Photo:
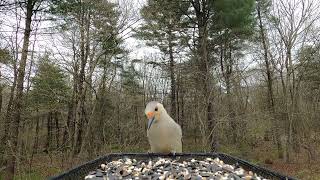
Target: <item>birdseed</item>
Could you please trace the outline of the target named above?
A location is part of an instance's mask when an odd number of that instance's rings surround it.
[[[201,160],[193,159],[188,159],[182,160],[166,158],[158,158],[146,160],[141,160],[139,161],[135,159],[123,158],[103,164],[96,170],[89,173],[85,178],[85,180],[103,180],[126,179],[143,179],[147,180],[182,179],[199,180],[203,179],[222,180],[266,180],[266,178],[262,177],[251,171],[247,171],[238,165],[234,165],[226,164],[218,158],[213,159],[211,158],[205,158]]]

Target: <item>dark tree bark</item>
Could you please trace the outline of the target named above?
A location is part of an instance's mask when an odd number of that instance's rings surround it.
[[[210,127],[214,127],[216,125],[212,124],[214,123],[214,114],[212,104],[210,101],[207,108],[208,116],[208,124],[209,122],[208,126]],[[217,151],[218,145],[217,137],[214,132],[210,133],[210,138],[209,136],[211,151]]]
[[[177,116],[176,97],[176,87],[175,70],[175,66],[173,53],[172,36],[170,31],[169,37],[170,35],[169,42],[169,59],[170,65],[169,67],[170,71],[171,89],[171,117],[172,117],[176,120],[178,119]]]
[[[119,145],[121,145],[123,143],[122,138],[122,133],[121,124],[120,109],[120,105],[118,102],[117,109],[117,126],[118,140]]]
[[[12,127],[11,129],[12,135],[10,139],[11,143],[11,146],[6,148],[9,150],[10,149],[13,151],[6,151],[9,152],[13,152],[13,154],[10,154],[7,163],[5,179],[13,179],[15,171],[15,167],[18,155],[18,144],[19,130],[23,100],[23,84],[25,75],[25,71],[28,54],[28,50],[31,30],[31,23],[33,14],[33,10],[36,0],[28,0],[26,3],[26,13],[25,26],[23,44],[21,58],[18,71],[17,78],[17,87],[16,94],[15,98],[13,102],[12,121]],[[9,114],[8,118],[12,117]]]
[[[89,44],[88,40],[90,23],[90,15],[85,16],[84,7],[81,8],[80,21],[80,70],[79,74],[78,93],[79,102],[78,115],[78,127],[77,132],[76,141],[74,149],[74,155],[80,153],[84,137],[84,129],[86,122],[87,124],[86,105],[86,91],[84,87],[85,87],[85,68],[87,63],[89,52]]]
[[[184,111],[184,98],[185,90],[183,85],[183,81],[181,77],[181,72],[179,72],[177,79],[177,90],[176,88],[177,94],[176,93],[177,100],[177,104],[178,122],[180,125],[183,133],[184,127],[184,121],[185,116]]]
[[[226,88],[226,99],[228,110],[228,117],[230,122],[232,139],[232,143],[236,143],[238,134],[237,135],[237,130],[236,113],[234,108],[234,104],[232,90],[232,79],[234,62],[232,58],[232,51],[230,43],[228,38],[226,34],[223,43],[221,43],[220,48],[220,64],[222,75],[223,76]]]
[[[270,63],[268,56],[268,48],[267,44],[266,39],[264,28],[262,21],[261,12],[259,3],[258,2],[257,8],[257,12],[258,16],[259,26],[261,41],[263,48],[264,53],[264,58],[266,70],[267,79],[268,93],[268,106],[272,113],[273,111],[274,113],[274,105],[273,88],[273,84],[272,73]]]
[[[73,148],[73,144],[75,136],[75,132],[76,116],[76,110],[78,102],[78,98],[76,96],[78,93],[78,75],[77,77],[78,69],[78,64],[76,61],[74,65],[73,80],[73,89],[72,96],[69,102],[68,101],[68,106],[67,125],[65,129],[64,128],[63,142],[63,146],[67,146],[69,143],[69,146]],[[74,61],[75,59],[75,54],[74,55]],[[75,49],[74,52],[75,53]]]
[[[185,100],[184,96],[184,92],[182,89],[182,92],[180,93],[181,99],[180,97],[181,101],[181,118],[180,123],[182,131],[183,130],[185,129],[185,114],[184,110],[185,108],[184,103],[185,105],[184,98]]]
[[[29,169],[31,169],[33,161],[34,155],[38,153],[39,145],[39,129],[40,123],[39,125],[40,121],[40,115],[38,115],[39,109],[38,111],[38,107],[36,110],[37,114],[36,112],[37,115],[36,120],[36,127],[35,132],[36,130],[34,138],[33,147],[30,160]]]
[[[268,57],[268,48],[266,40],[267,36],[266,38],[264,27],[262,20],[261,9],[261,5],[258,1],[256,8],[257,14],[258,15],[259,31],[262,45],[266,71],[267,78],[268,96],[268,108],[271,114],[275,115],[275,108],[273,90],[273,80],[271,67],[269,58]],[[278,152],[278,156],[279,158],[283,158],[283,149],[281,143],[279,131],[279,127],[278,118],[274,116],[273,129],[275,138],[277,146]]]
[[[4,128],[4,136],[3,136],[1,141],[4,146],[5,146],[9,137],[9,131],[8,131],[10,128],[10,122],[12,118],[12,107],[14,99],[15,92],[17,81],[17,68],[16,61],[15,59],[13,63],[14,77],[13,82],[11,87],[10,90],[10,95],[6,111],[5,121]]]
[[[4,85],[0,84],[0,115],[2,111],[2,105],[3,97],[2,99],[3,93],[3,86]],[[1,78],[1,70],[0,71],[0,80]],[[0,68],[1,69],[1,65]]]
[[[38,153],[39,145],[39,126],[40,116],[38,115],[36,119],[36,129],[34,141],[33,148],[32,158],[33,156],[33,154]],[[38,113],[38,110],[37,111]]]
[[[74,149],[75,140],[76,136],[76,131],[77,111],[77,107],[79,100],[78,95],[79,71],[79,66],[78,53],[76,47],[76,43],[75,36],[72,37],[72,38],[73,62],[74,62],[73,67],[73,90],[71,99],[69,103],[68,104],[68,109],[67,126],[67,130],[69,139],[69,143],[68,143],[72,150],[73,149]],[[64,142],[66,141],[66,138],[63,139],[65,139]]]
[[[4,135],[1,141],[5,147],[9,136],[8,131],[10,128],[10,122],[12,118],[12,104],[13,104],[16,87],[17,81],[17,76],[18,72],[17,70],[18,52],[18,39],[19,27],[17,27],[15,33],[15,56],[13,60],[13,81],[12,85],[10,89],[10,95],[6,111],[5,122],[4,131]]]
[[[197,27],[198,35],[197,56],[198,54],[197,61],[197,65],[199,73],[198,75],[200,84],[201,83],[200,87],[202,87],[201,93],[202,99],[199,101],[203,104],[206,111],[205,119],[207,120],[208,129],[210,133],[214,128],[216,124],[213,111],[213,107],[211,103],[213,100],[213,96],[212,89],[210,81],[210,66],[208,52],[208,26],[210,15],[209,0],[190,0],[190,4],[191,3],[195,11]],[[213,138],[211,135],[209,141],[212,142],[210,148],[213,152],[217,150],[216,144],[217,139]]]
[[[59,148],[60,146],[60,140],[59,142],[60,138],[60,133],[59,120],[58,116],[59,114],[56,110],[54,113],[55,127],[56,142],[56,148]]]
[[[51,149],[52,145],[52,135],[53,121],[52,123],[53,117],[53,113],[51,112],[48,113],[47,122],[47,135],[46,139],[47,137],[46,146],[46,150],[47,154]]]

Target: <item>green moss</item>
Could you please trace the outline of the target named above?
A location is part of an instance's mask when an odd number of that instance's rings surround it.
[[[46,178],[47,177],[43,176],[40,172],[30,172],[28,173],[22,173],[14,177],[14,180],[42,180]],[[3,174],[0,174],[0,180],[4,180]]]
[[[310,171],[312,170],[307,169],[303,169],[303,170],[298,171],[296,176],[298,179],[313,180],[320,179],[320,174]]]
[[[38,172],[29,172],[31,173],[26,173],[20,174],[13,179],[17,180],[42,180],[46,178]]]

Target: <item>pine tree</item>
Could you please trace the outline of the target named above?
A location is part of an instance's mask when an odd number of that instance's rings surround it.
[[[38,148],[39,130],[39,120],[40,122],[39,114],[47,114],[47,134],[46,151],[48,152],[53,146],[53,135],[55,132],[56,147],[59,147],[60,143],[60,124],[59,120],[58,115],[63,113],[63,111],[66,107],[65,106],[68,102],[70,95],[70,89],[67,83],[65,74],[63,72],[57,65],[50,61],[48,54],[41,58],[38,67],[38,72],[32,80],[33,86],[28,99],[28,107],[33,109],[37,113],[36,124],[36,132],[34,146],[36,152]]]
[[[35,108],[39,108],[39,110],[46,111],[58,111],[64,109],[62,105],[66,103],[70,93],[70,89],[68,85],[66,80],[66,76],[60,68],[49,60],[49,55],[45,55],[45,56],[41,58],[38,67],[38,71],[34,78],[32,79],[33,85],[30,95],[31,106]]]
[[[171,85],[171,116],[175,119],[177,119],[176,90],[176,86],[175,54],[180,52],[177,52],[177,48],[181,47],[183,39],[180,32],[184,30],[184,24],[182,16],[185,9],[188,8],[188,4],[182,1],[174,0],[149,0],[145,6],[141,9],[141,14],[145,22],[138,30],[136,36],[141,39],[146,41],[146,44],[158,48],[167,58],[168,56],[169,61],[167,65],[169,70]]]
[[[235,76],[235,71],[237,63],[236,59],[240,56],[241,58],[244,45],[246,40],[250,40],[250,37],[253,33],[255,20],[253,15],[254,9],[255,0],[218,0],[213,3],[214,14],[213,19],[213,23],[210,27],[211,36],[215,37],[212,43],[218,46],[218,51],[220,55],[219,60],[220,67],[222,75],[226,89],[227,98],[226,99],[231,128],[232,130],[232,141],[236,143],[238,134],[237,131],[238,122],[236,122],[236,114],[235,105],[232,94],[233,93],[233,87]]]

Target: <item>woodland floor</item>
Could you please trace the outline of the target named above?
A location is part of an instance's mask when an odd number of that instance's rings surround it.
[[[225,147],[221,147],[221,152],[227,153],[240,158],[245,159],[255,164],[257,164],[281,173],[287,175],[300,179],[307,180],[320,180],[320,165],[316,162],[308,162],[305,152],[303,152],[294,155],[295,159],[293,163],[287,163],[282,160],[276,158],[276,151],[269,147],[268,143],[264,143],[263,145],[260,145],[254,149],[251,149],[247,147],[238,147],[236,148],[231,146]],[[63,161],[64,157],[58,153],[52,153],[51,157],[47,154],[43,153],[43,154],[35,156],[32,163],[32,167],[30,169],[30,161],[21,161],[22,166],[20,168],[19,175],[14,179],[21,180],[41,180],[51,176],[56,175],[68,169],[83,163],[87,160],[79,159],[75,159],[71,162],[67,162]],[[138,147],[136,148],[129,148],[132,150],[127,152],[144,152]],[[109,152],[117,152],[117,147],[113,147]],[[193,148],[190,146],[186,147],[186,151],[192,151]],[[0,173],[0,180],[2,179]]]

